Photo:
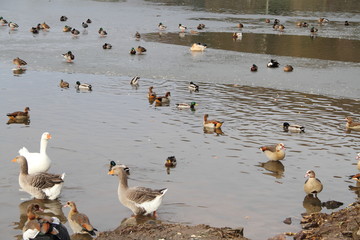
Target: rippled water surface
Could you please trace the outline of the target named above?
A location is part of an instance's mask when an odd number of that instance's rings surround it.
[[[52,135],[47,151],[53,162],[50,172],[66,174],[64,189],[58,201],[45,201],[44,206],[65,221],[68,210],[60,208],[67,201],[72,199],[100,231],[116,228],[124,218],[130,217],[131,212],[120,204],[116,196],[117,178],[106,175],[110,159],[127,165],[132,169],[129,184],[156,188],[167,187],[168,191],[158,213],[161,221],[194,224],[204,223],[214,226],[245,227],[245,236],[254,239],[262,239],[283,232],[299,231],[300,213],[318,210],[329,213],[333,210],[311,205],[303,191],[304,175],[307,170],[314,169],[324,185],[324,190],[318,195],[320,201],[336,200],[348,205],[358,198],[357,192],[348,189],[356,184],[346,177],[357,172],[355,156],[360,150],[359,143],[360,132],[346,131],[344,118],[350,115],[360,121],[359,82],[359,61],[340,58],[299,56],[293,48],[291,53],[246,51],[231,39],[221,40],[232,33],[238,17],[254,23],[254,32],[244,28],[244,41],[248,31],[250,36],[264,36],[275,33],[261,22],[266,17],[262,11],[244,12],[216,11],[200,8],[193,10],[190,5],[176,6],[144,1],[114,2],[90,1],[44,1],[36,6],[36,13],[27,11],[28,7],[35,8],[34,1],[10,1],[0,9],[0,15],[19,23],[20,29],[11,33],[6,27],[0,27],[0,39],[4,47],[0,53],[0,122],[0,153],[2,160],[0,193],[2,209],[0,229],[5,239],[16,239],[24,223],[24,212],[30,196],[19,191],[18,176],[19,166],[10,161],[24,145],[31,151],[38,151],[41,134],[48,130]],[[314,39],[335,44],[344,41],[353,42],[357,52],[358,40],[352,34],[358,31],[359,16],[355,6],[336,13],[337,25],[328,24],[332,37],[325,34]],[[282,162],[268,162],[259,146],[285,142],[287,155]],[[61,14],[70,17],[66,24],[80,27],[82,21],[91,17],[94,23],[76,39],[61,31],[64,24],[58,21]],[[207,19],[205,33],[178,39],[177,25],[181,22],[194,29],[198,22],[197,18]],[[7,123],[6,113],[22,109],[26,106],[30,107],[31,121],[29,125]],[[159,96],[170,90],[172,98],[169,106],[156,106],[147,102],[146,93],[151,85]],[[211,118],[225,121],[221,131],[211,132],[203,130],[202,119],[206,112]],[[209,49],[203,53],[189,53],[190,43],[202,37],[209,40]],[[269,69],[265,67],[270,58],[276,58],[282,65],[291,64],[296,68],[293,73],[285,73],[280,69]],[[300,42],[309,37],[293,24],[289,31],[271,38],[286,36]],[[282,125],[285,121],[304,125],[307,132],[300,134],[282,132]],[[17,56],[26,60],[28,70],[21,74],[12,72],[12,59]],[[32,26],[44,21],[50,24],[51,30],[34,36],[27,30]],[[339,38],[334,30],[345,17],[355,23],[351,31],[341,32]],[[175,103],[193,101],[198,103],[196,111],[176,110]],[[93,92],[77,92],[74,88],[75,81],[87,82],[93,85]],[[144,45],[149,50],[143,55],[129,56],[130,47]],[[61,54],[71,49],[76,56],[74,64],[64,63]],[[175,155],[179,164],[168,172],[164,165],[166,158]],[[314,22],[318,19],[303,8],[293,8],[298,17],[310,18]],[[169,26],[163,38],[158,40],[157,24],[161,21]],[[200,92],[192,93],[186,88],[190,80],[200,84]],[[99,26],[108,29],[109,37],[99,38],[96,33]],[[140,85],[137,89],[130,86],[130,78],[140,75]],[[63,90],[58,87],[61,78],[71,83],[71,89]],[[280,16],[270,15],[294,22],[291,12],[283,11]],[[328,5],[320,14],[330,18],[333,9]],[[115,47],[107,52],[100,47],[105,42],[109,42]],[[259,70],[256,74],[248,71],[252,63],[258,63]],[[137,30],[145,36],[137,42],[133,36]],[[287,216],[293,219],[292,226],[281,223]]]

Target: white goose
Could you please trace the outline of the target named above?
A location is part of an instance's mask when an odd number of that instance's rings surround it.
[[[25,157],[27,159],[28,165],[28,173],[31,174],[42,172],[47,172],[50,167],[51,163],[51,159],[48,156],[46,152],[48,141],[51,137],[51,136],[48,132],[44,132],[41,137],[40,144],[40,152],[29,152],[27,148],[25,147],[22,148],[18,151],[20,155]]]

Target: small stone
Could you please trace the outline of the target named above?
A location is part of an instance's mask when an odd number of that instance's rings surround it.
[[[290,217],[286,218],[283,222],[284,223],[290,225],[292,222],[291,218]]]

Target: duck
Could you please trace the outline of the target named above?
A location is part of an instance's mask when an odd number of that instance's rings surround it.
[[[305,132],[305,127],[304,127],[300,125],[291,125],[287,122],[284,122],[283,125],[283,130],[286,132],[290,131],[291,132],[300,133]]]
[[[84,29],[88,28],[88,24],[86,22],[82,22],[82,26]]]
[[[51,28],[50,27],[46,22],[43,22],[41,25],[41,29],[47,30]]]
[[[258,69],[257,65],[253,64],[251,68],[249,69],[253,72],[256,72]]]
[[[135,55],[136,53],[136,52],[135,48],[131,48],[130,52],[128,52],[132,55]]]
[[[36,27],[32,27],[30,30],[30,32],[34,34],[38,34],[39,32],[37,28]]]
[[[346,117],[345,120],[347,120],[346,127],[346,128],[351,129],[360,130],[360,122],[354,122],[352,117],[348,116],[350,117]]]
[[[65,16],[61,16],[60,18],[60,22],[61,20],[63,22],[68,20],[69,19]]]
[[[177,163],[175,156],[172,156],[168,157],[165,163],[165,167],[171,168],[176,167]]]
[[[356,157],[356,160],[358,160],[357,167],[359,171],[360,169],[360,153],[358,153]]]
[[[2,26],[6,26],[8,23],[9,22],[2,17],[0,17],[0,23]]]
[[[318,29],[314,27],[311,27],[310,32],[312,33],[314,33],[318,32]]]
[[[208,120],[208,116],[210,115],[206,114],[204,116],[203,122],[203,126],[207,128],[219,128],[223,125],[223,121],[212,120]]]
[[[170,92],[167,92],[165,95],[165,96],[156,97],[155,101],[158,103],[169,103],[170,101],[170,96],[171,96]]]
[[[206,44],[198,43],[193,43],[193,44],[190,49],[192,51],[206,51],[204,50],[208,47],[207,46]]]
[[[29,174],[28,169],[28,164],[27,159],[23,156],[18,156],[11,161],[20,163],[19,185],[22,189],[33,197],[37,199],[47,199],[52,200],[56,199],[60,195],[64,180],[65,176],[65,173],[61,174],[62,175],[56,174],[52,174],[44,172],[40,172],[32,174]]]
[[[97,229],[92,226],[88,217],[84,214],[79,212],[77,209],[75,202],[71,201],[67,201],[67,203],[63,206],[66,207],[70,207],[71,209],[68,214],[67,218],[70,226],[74,233],[87,233],[93,236],[97,235],[96,234],[95,231],[99,231]]]
[[[277,29],[281,31],[284,31],[285,27],[285,26],[281,24],[277,26],[279,27]]]
[[[360,182],[360,173],[357,174],[348,176],[350,177],[349,178],[349,179],[353,179],[359,182]]]
[[[9,119],[14,120],[18,119],[16,120],[26,119],[30,117],[29,113],[30,109],[29,107],[25,107],[24,112],[20,111],[12,112],[14,113],[9,113],[6,115],[10,118],[8,119],[11,120]]]
[[[195,110],[195,106],[197,105],[196,102],[191,102],[190,104],[186,103],[177,103],[176,106],[178,109],[188,109]]]
[[[153,86],[150,86],[149,88],[148,95],[148,99],[151,100],[155,100],[156,98],[156,94],[157,93],[153,92]]]
[[[158,25],[158,29],[162,31],[165,30],[166,30],[167,26],[163,25],[164,24],[160,22]]]
[[[103,28],[99,28],[98,33],[101,34],[99,35],[103,37],[107,35],[107,33]]]
[[[290,65],[286,65],[286,67],[285,65],[283,69],[284,71],[285,72],[292,72],[293,71],[293,67]]]
[[[139,32],[137,32],[135,33],[135,37],[138,41],[141,37],[141,36]]]
[[[80,31],[74,28],[71,30],[72,35],[74,36],[78,36],[80,33]]]
[[[344,25],[347,26],[349,26],[350,25],[348,21],[345,21]]]
[[[260,150],[265,153],[266,157],[270,160],[274,161],[283,160],[285,157],[285,145],[282,143],[278,143],[280,144],[264,146],[260,147]]]
[[[237,26],[239,28],[243,28],[245,26],[241,23],[238,23]]]
[[[305,182],[304,186],[304,190],[307,195],[311,195],[315,194],[315,198],[317,195],[317,194],[321,192],[323,188],[323,185],[320,180],[316,178],[315,172],[312,170],[308,170],[305,175],[304,177],[309,177]]]
[[[80,90],[85,90],[92,91],[92,85],[91,85],[87,83],[80,83],[78,80],[76,83],[76,88]]]
[[[205,24],[200,23],[197,27],[198,30],[203,30],[205,28]]]
[[[279,19],[274,19],[274,23],[272,24],[277,25],[281,22],[280,21]]]
[[[18,56],[17,58],[13,59],[13,64],[17,65],[17,66],[20,70],[21,66],[23,66],[27,65],[27,62],[22,59],[21,60]]]
[[[242,33],[240,32],[234,32],[232,36],[233,39],[235,40],[239,39],[240,41],[242,38]]]
[[[63,28],[63,32],[71,32],[72,28],[73,27],[71,27],[67,25],[66,24]]]
[[[69,51],[66,53],[62,54],[62,55],[66,60],[66,61],[70,63],[71,61],[72,63],[75,58],[74,54],[70,51]]]
[[[136,76],[132,78],[130,82],[131,85],[138,85],[139,83],[139,81],[140,77],[138,76]]]
[[[86,23],[91,24],[92,22],[92,20],[91,19],[87,19],[86,22]]]
[[[179,28],[181,32],[185,32],[187,28],[187,27],[181,24],[179,24]]]
[[[269,63],[268,62],[267,67],[271,68],[275,68],[279,67],[280,64],[275,60],[273,59],[271,59]]]
[[[18,24],[17,24],[13,22],[9,22],[8,25],[9,26],[11,30],[15,30],[19,27]]]
[[[62,79],[61,80],[59,86],[62,88],[69,88],[69,83],[67,82]]]
[[[330,21],[326,18],[322,18],[324,17],[320,18],[319,17],[318,21],[320,24],[327,23]]]
[[[188,86],[188,88],[190,91],[199,92],[199,86],[191,81]]]
[[[154,217],[158,216],[156,212],[160,205],[164,196],[168,189],[166,188],[155,190],[149,188],[141,187],[129,187],[128,182],[129,168],[122,164],[113,167],[108,173],[110,175],[117,175],[119,179],[118,194],[119,201],[126,207],[132,211],[134,215],[148,215],[152,213]]]
[[[106,43],[102,46],[103,48],[104,49],[112,49],[112,45],[108,43]]]
[[[140,46],[138,46],[136,50],[138,54],[142,54],[146,52],[147,51],[144,47]]]

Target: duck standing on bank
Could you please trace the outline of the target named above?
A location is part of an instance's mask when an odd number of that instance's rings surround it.
[[[77,233],[84,234],[89,234],[95,237],[96,233],[94,232],[98,230],[92,226],[88,217],[84,214],[79,212],[77,209],[75,202],[71,201],[68,201],[64,207],[70,207],[71,209],[67,217],[70,226],[75,234]]]

